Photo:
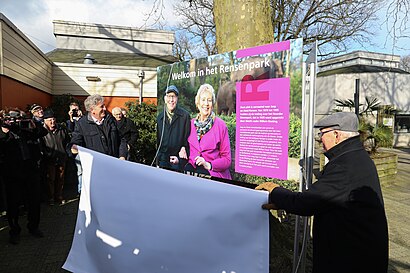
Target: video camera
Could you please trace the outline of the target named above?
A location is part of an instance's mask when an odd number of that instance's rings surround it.
[[[16,111],[10,111],[9,113],[4,115],[1,126],[5,128],[12,129],[18,129],[16,128],[24,129],[28,129],[30,128],[31,120],[27,119],[20,115],[20,113]]]

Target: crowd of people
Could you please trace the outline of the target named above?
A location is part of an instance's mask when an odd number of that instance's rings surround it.
[[[78,193],[81,193],[82,177],[82,169],[76,146],[80,146],[123,159],[129,159],[129,155],[138,136],[137,130],[134,123],[126,118],[123,109],[118,107],[113,108],[113,114],[109,113],[106,108],[103,97],[97,94],[86,98],[84,102],[86,114],[82,112],[78,103],[73,102],[68,105],[68,118],[66,122],[58,123],[55,114],[52,109],[44,109],[40,104],[33,104],[29,110],[29,114],[17,108],[4,109],[0,113],[0,168],[0,212],[7,217],[9,228],[9,243],[18,245],[22,229],[19,219],[23,213],[27,213],[27,230],[33,237],[45,237],[40,228],[40,218],[41,202],[46,203],[51,206],[65,203],[64,190],[66,170],[74,172],[78,182]],[[72,163],[73,168],[66,168]]]

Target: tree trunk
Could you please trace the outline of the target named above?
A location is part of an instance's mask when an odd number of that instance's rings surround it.
[[[274,42],[272,22],[272,14],[269,0],[214,0],[214,6],[213,10],[216,29],[216,43],[219,54],[220,53],[271,43]]]

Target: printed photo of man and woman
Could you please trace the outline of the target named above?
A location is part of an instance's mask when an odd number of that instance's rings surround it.
[[[290,50],[239,59],[235,58],[235,52],[206,57],[185,62],[176,63],[158,68],[157,151],[155,159],[158,167],[222,181],[241,180],[241,174],[235,173],[235,134],[236,112],[236,82],[289,77],[291,65],[300,67],[299,58],[285,62]],[[261,63],[261,59],[270,65],[256,67],[251,70],[235,70],[239,63],[243,67],[247,63]],[[209,72],[213,67],[215,72],[222,64],[226,67],[231,64],[234,70],[222,73],[200,73],[204,71]],[[194,77],[175,77],[183,72]]]

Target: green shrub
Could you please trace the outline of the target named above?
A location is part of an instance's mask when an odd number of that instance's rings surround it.
[[[128,111],[127,117],[135,122],[137,129],[138,133],[138,137],[133,150],[130,155],[131,156],[131,160],[143,164],[150,165],[154,159],[156,152],[156,126],[157,106],[153,104],[149,104],[143,103],[141,104],[137,101],[130,101],[126,103]]]
[[[298,116],[293,113],[290,114],[289,123],[289,141],[288,156],[294,158],[299,158],[300,156],[300,150],[302,130],[302,120]]]
[[[219,116],[225,123],[227,125],[229,137],[230,141],[231,149],[234,153],[235,149],[235,145],[236,139],[235,141],[236,129],[236,114],[234,113],[230,115],[221,115]]]

